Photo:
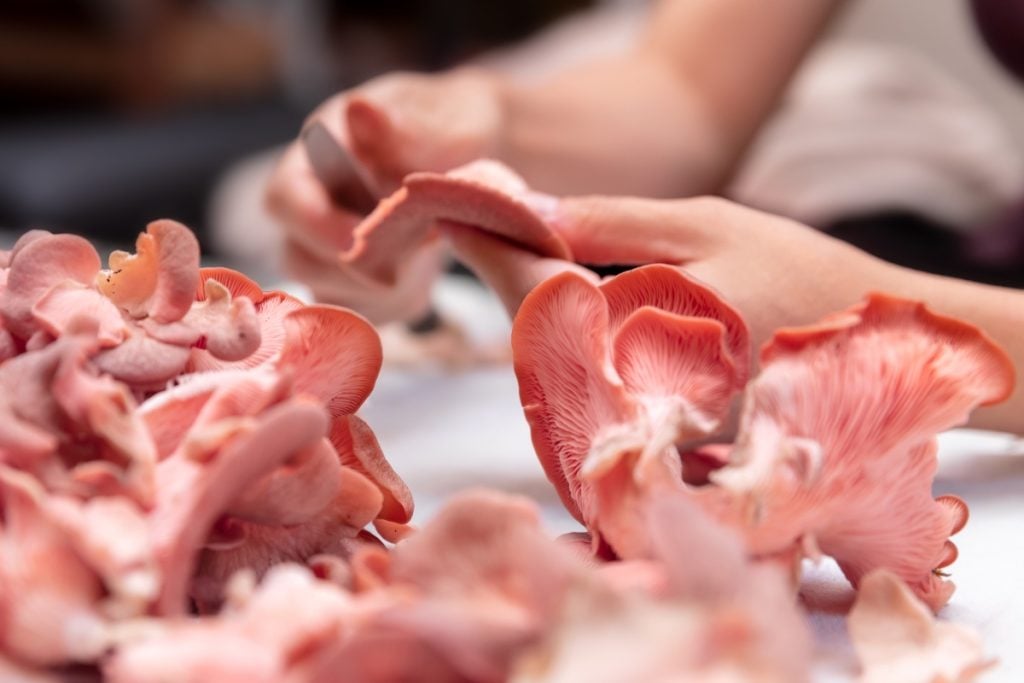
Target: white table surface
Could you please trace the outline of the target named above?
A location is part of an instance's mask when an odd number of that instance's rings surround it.
[[[451,374],[440,369],[402,370],[385,367],[375,390],[360,413],[376,432],[386,456],[413,491],[417,507],[415,522],[423,524],[451,494],[468,487],[486,486],[529,496],[538,502],[551,534],[577,530],[579,525],[564,511],[533,453],[528,430],[519,402],[516,382],[510,366],[496,366]],[[988,682],[1024,682],[1024,514],[1024,443],[1008,435],[957,429],[940,437],[940,466],[934,494],[953,493],[965,499],[970,507],[970,522],[955,539],[961,554],[950,568],[958,589],[941,616],[978,628],[991,655],[1001,660],[998,667],[981,678]],[[437,300],[442,312],[462,320],[477,339],[487,340],[507,335],[508,324],[495,302],[476,288],[450,279],[441,289]],[[856,670],[841,614],[818,612],[810,616],[820,650],[814,680],[843,681],[852,679]],[[850,589],[833,563],[827,561],[818,567],[808,566],[804,581],[815,595],[833,595],[840,603]]]

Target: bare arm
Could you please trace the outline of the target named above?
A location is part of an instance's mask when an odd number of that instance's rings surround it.
[[[680,196],[716,191],[726,179],[763,120],[770,114],[797,66],[843,0],[660,0],[653,9],[648,27],[636,48],[624,56],[571,70],[537,87],[506,86],[499,156],[516,168],[536,187],[558,194],[595,192],[663,197]]]

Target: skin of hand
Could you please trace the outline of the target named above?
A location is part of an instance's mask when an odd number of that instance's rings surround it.
[[[669,198],[717,192],[724,186],[762,123],[770,116],[799,64],[844,0],[830,0],[664,0],[654,3],[640,41],[627,54],[574,68],[541,84],[518,87],[512,83],[501,87],[504,112],[498,158],[513,167],[535,189],[558,195],[594,193]]]
[[[925,302],[934,311],[971,322],[985,331],[1009,353],[1016,367],[1024,367],[1024,292],[936,276],[895,266],[799,223],[739,206],[722,199],[705,197],[668,201],[593,196],[562,199],[554,213],[553,226],[569,244],[578,262],[593,265],[663,263],[675,265],[714,288],[744,315],[756,350],[780,327],[805,325],[859,302],[869,292],[878,291]],[[566,269],[582,270],[578,264],[538,257],[473,229],[446,227],[457,256],[497,291],[512,316],[528,292],[546,278]],[[969,426],[1024,433],[1024,392],[1019,383],[1008,401],[975,411]]]
[[[320,121],[351,154],[358,165],[359,179],[379,198],[395,190],[405,175],[416,170],[445,170],[493,152],[499,124],[498,96],[489,77],[467,69],[440,75],[389,74],[326,100],[306,121]],[[401,265],[395,286],[388,288],[378,285],[351,266],[340,263],[336,254],[351,245],[351,231],[365,217],[352,207],[338,206],[315,174],[300,139],[285,149],[268,185],[265,205],[281,226],[285,236],[284,271],[310,287],[317,300],[352,307],[376,323],[416,319],[429,308],[430,285],[440,271],[443,260],[443,245],[437,241],[423,245],[410,261]]]
[[[378,198],[394,190],[407,173],[419,170],[444,171],[480,157],[494,157],[511,165],[535,188],[555,194],[600,193],[669,197],[712,191],[724,183],[753,134],[772,109],[795,68],[842,0],[659,0],[652,8],[647,29],[634,49],[619,57],[581,66],[535,86],[518,86],[495,75],[465,68],[437,75],[389,74],[326,100],[309,118],[325,126],[359,163],[358,175]],[[335,253],[349,245],[351,230],[362,217],[354,208],[335,205],[314,174],[299,140],[286,150],[269,184],[266,204],[286,234],[286,269],[323,301],[352,306],[375,321],[416,318],[428,306],[429,274],[437,272],[440,251],[426,252],[409,264],[392,290],[369,287],[366,279],[336,261]]]

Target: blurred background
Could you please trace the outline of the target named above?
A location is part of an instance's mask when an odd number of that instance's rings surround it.
[[[274,232],[260,208],[261,184],[279,146],[295,136],[306,114],[328,95],[392,69],[439,70],[471,59],[525,81],[597,54],[626,48],[642,25],[645,0],[509,0],[484,3],[468,0],[5,0],[0,5],[0,227],[6,244],[29,227],[75,232],[122,248],[151,220],[171,216],[196,230],[207,253],[252,268],[273,269]],[[889,259],[915,267],[1024,287],[1024,205],[1024,100],[1020,86],[983,47],[967,3],[960,0],[855,0],[801,73],[776,119],[770,122],[727,194],[742,201],[814,223]],[[818,133],[827,141],[853,135],[855,150],[824,144],[808,158],[805,144]],[[231,248],[250,234],[246,248]]]
[[[204,233],[206,206],[218,176],[230,162],[294,137],[305,115],[324,97],[389,69],[440,69],[493,46],[523,37],[564,13],[590,4],[584,0],[519,0],[502,4],[500,13],[489,3],[453,0],[3,0],[0,13],[0,225],[14,231],[38,225],[114,239],[131,238],[153,217],[172,216]]]

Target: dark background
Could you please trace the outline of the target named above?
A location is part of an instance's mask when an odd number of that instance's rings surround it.
[[[590,4],[587,0],[517,0],[513,2],[477,2],[473,0],[309,0],[210,2],[195,0],[5,0],[0,5],[0,228],[16,232],[39,226],[119,242],[130,239],[154,217],[169,216],[185,222],[203,237],[205,204],[215,180],[226,165],[246,155],[292,139],[308,111],[328,95],[390,69],[438,70],[487,49],[525,36],[563,14]]]

